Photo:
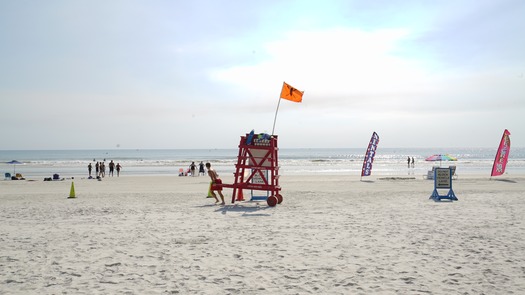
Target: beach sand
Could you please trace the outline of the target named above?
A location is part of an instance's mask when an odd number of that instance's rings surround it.
[[[72,180],[47,182],[41,181],[0,181],[0,294],[323,294],[525,294],[525,176],[502,176],[500,181],[478,176],[462,176],[454,182],[454,190],[460,201],[438,203],[428,199],[433,190],[433,182],[416,175],[414,179],[369,177],[364,182],[355,176],[281,176],[283,204],[270,208],[265,203],[243,202],[230,205],[231,189],[225,189],[227,206],[215,206],[213,199],[207,198],[208,177],[140,176],[106,178],[102,181],[75,178],[76,199],[68,199]],[[224,177],[224,183],[233,183],[233,178]],[[244,191],[245,198],[249,198],[250,191]]]

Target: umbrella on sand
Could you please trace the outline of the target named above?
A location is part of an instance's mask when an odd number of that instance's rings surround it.
[[[425,159],[425,161],[439,161],[441,167],[441,162],[444,161],[457,161],[457,158],[454,157],[448,154],[443,154],[445,155],[439,154],[435,154],[431,156],[430,156]]]
[[[13,160],[9,162],[6,162],[6,164],[12,164],[14,167],[14,171],[13,175],[16,175],[16,165],[20,165],[23,164],[23,163],[16,160]]]

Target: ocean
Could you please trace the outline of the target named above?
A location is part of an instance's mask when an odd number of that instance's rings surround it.
[[[109,149],[107,150],[0,150],[0,168],[2,172],[21,173],[24,177],[39,178],[50,177],[54,174],[58,174],[62,177],[87,177],[87,164],[105,160],[106,166],[111,160],[122,165],[121,175],[178,175],[180,169],[187,170],[193,160],[196,164],[210,162],[219,174],[234,173],[238,153],[236,149]],[[379,146],[373,163],[372,176],[407,175],[422,176],[433,166],[440,166],[456,165],[458,174],[490,175],[497,148],[383,148]],[[360,175],[366,148],[310,148],[294,149],[280,148],[278,154],[281,175],[311,175],[315,174],[336,175]],[[507,174],[525,174],[525,148],[511,148],[509,160],[506,171]],[[424,159],[433,154],[449,154],[459,159],[453,162],[428,162]],[[407,168],[407,157],[414,157],[415,167]],[[19,165],[5,164],[13,159],[23,163]]]

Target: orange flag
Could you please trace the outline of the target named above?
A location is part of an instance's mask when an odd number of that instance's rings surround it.
[[[291,101],[298,102],[302,102],[303,91],[300,91],[294,88],[285,82],[283,82],[283,85],[280,97]]]

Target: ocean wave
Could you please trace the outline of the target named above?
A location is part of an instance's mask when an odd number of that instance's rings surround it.
[[[96,151],[57,151],[53,153],[46,151],[24,151],[2,152],[0,162],[4,162],[2,166],[6,173],[14,167],[4,163],[16,159],[25,163],[16,167],[16,171],[27,174],[49,175],[56,172],[80,175],[86,174],[89,162],[94,166],[93,155],[97,155],[95,159],[105,160],[106,167],[110,160],[123,165],[123,173],[138,174],[177,174],[179,169],[187,169],[193,160],[197,164],[211,162],[214,168],[223,173],[234,173],[237,160],[238,150],[230,150],[164,150],[160,152],[155,150],[139,151],[114,152],[102,155]],[[372,173],[380,173],[386,175],[410,173],[423,174],[433,166],[444,166],[454,165],[464,173],[490,173],[494,159],[494,154],[491,149],[463,150],[450,150],[458,157],[458,161],[450,162],[428,162],[424,160],[426,155],[432,154],[433,150],[423,149],[391,149],[378,151],[373,164]],[[364,156],[362,149],[281,149],[279,153],[280,174],[315,173],[357,173],[361,171]],[[512,152],[507,165],[507,171],[525,172],[525,149],[517,149]],[[408,168],[406,164],[406,157],[411,154],[415,157],[415,168]]]

